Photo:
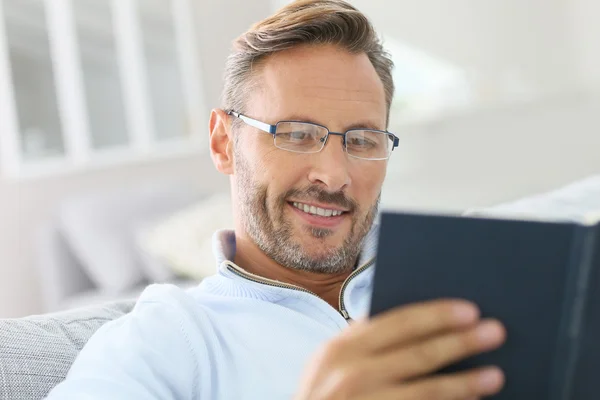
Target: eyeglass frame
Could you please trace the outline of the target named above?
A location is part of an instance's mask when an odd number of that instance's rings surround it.
[[[399,138],[393,133],[386,131],[374,129],[350,129],[343,133],[330,131],[326,126],[312,122],[293,120],[285,120],[279,121],[274,125],[269,124],[249,117],[233,110],[225,110],[226,114],[238,118],[248,125],[258,129],[273,136],[274,143],[275,143],[277,126],[281,123],[301,123],[314,125],[325,129],[327,132],[323,145],[320,150],[313,152],[302,152],[286,149],[282,149],[282,150],[300,154],[315,154],[321,152],[327,143],[329,135],[340,136],[343,138],[343,147],[346,153],[351,157],[367,161],[382,161],[387,160],[390,158],[393,151],[399,144]],[[391,150],[386,158],[362,158],[349,153],[346,144],[346,136],[348,132],[356,131],[360,131],[364,130],[386,134],[389,138],[393,139],[393,145]]]

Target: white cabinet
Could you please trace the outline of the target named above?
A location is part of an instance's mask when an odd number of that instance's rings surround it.
[[[18,177],[73,170],[199,150],[204,136],[205,116],[191,0],[0,0],[0,172],[5,176]]]

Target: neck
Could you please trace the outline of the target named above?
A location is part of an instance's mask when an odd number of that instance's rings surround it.
[[[269,279],[297,286],[310,291],[314,293],[325,301],[337,310],[339,307],[339,297],[342,285],[352,271],[350,269],[341,273],[333,274],[318,273],[293,269],[279,264],[262,252],[251,239],[244,235],[239,235],[236,230],[236,251],[234,262],[239,266],[250,273]]]

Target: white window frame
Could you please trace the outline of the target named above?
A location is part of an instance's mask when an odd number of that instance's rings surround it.
[[[153,122],[150,111],[151,107],[149,94],[147,69],[144,63],[145,58],[143,49],[142,32],[140,24],[140,17],[137,11],[137,0],[112,0],[111,4],[114,18],[114,36],[116,43],[118,64],[121,76],[121,82],[124,94],[124,101],[129,133],[131,137],[134,149],[139,153],[146,153],[150,151],[151,140],[154,135]]]
[[[197,51],[199,47],[197,40],[197,31],[194,29],[195,23],[193,16],[193,0],[173,0],[173,15],[179,63],[181,70],[182,81],[187,112],[192,139],[197,143],[203,143],[206,123],[205,118],[202,112],[205,108],[205,104],[203,94],[205,90],[202,84],[201,73],[201,68]]]
[[[181,138],[165,141],[156,140],[155,130],[145,62],[142,33],[138,7],[144,0],[111,0],[110,5],[113,18],[114,35],[129,138],[129,143],[121,147],[109,149],[94,149],[91,144],[91,133],[73,5],[74,0],[43,0],[48,24],[48,32],[60,119],[62,125],[65,155],[57,158],[25,162],[21,151],[17,107],[12,79],[8,39],[6,35],[5,16],[0,1],[0,107],[4,116],[0,121],[0,174],[9,178],[22,179],[77,172],[136,162],[194,154],[206,148],[205,128],[206,124],[204,93],[199,62],[197,39],[195,29],[193,0],[171,0],[171,15],[174,23],[177,55],[191,139]]]
[[[79,47],[73,11],[73,6],[71,0],[44,0],[50,47],[51,58],[53,65],[59,112],[62,128],[65,151],[67,160],[76,165],[83,165],[90,158],[90,130],[87,104],[83,84],[83,74],[81,62],[78,52]]]

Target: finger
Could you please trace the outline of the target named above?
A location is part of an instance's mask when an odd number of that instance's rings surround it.
[[[370,393],[358,398],[357,400],[395,400],[399,399],[408,400],[420,400],[424,399],[437,400],[462,400],[470,398],[476,398],[493,395],[499,392],[504,384],[504,376],[501,370],[495,367],[488,367],[454,374],[440,375],[414,382],[401,384],[378,391]]]
[[[476,326],[461,332],[453,332],[430,338],[408,347],[387,355],[385,361],[381,362],[383,369],[385,364],[388,368],[388,374],[392,374],[395,361],[397,375],[396,379],[410,379],[435,372],[449,365],[477,354],[498,348],[506,340],[506,332],[502,324],[495,320],[486,320]]]
[[[441,375],[408,384],[403,388],[406,394],[399,397],[408,400],[426,399],[449,400],[460,400],[470,397],[478,397],[494,395],[500,391],[504,384],[504,375],[501,370],[495,367],[490,367],[455,374]]]
[[[442,368],[473,355],[496,348],[504,342],[506,334],[504,329],[498,321],[488,320],[483,322],[477,326],[461,332],[446,333],[440,336],[429,338],[418,343],[377,356],[373,356],[366,360],[362,359],[346,369],[347,373],[353,377],[350,384],[364,390],[369,390],[396,382],[409,380],[438,371]]]
[[[359,321],[353,325],[343,334],[358,341],[364,351],[370,353],[384,350],[442,332],[467,326],[476,322],[479,317],[479,310],[474,304],[461,300],[437,300],[400,307],[389,311],[368,320]]]

